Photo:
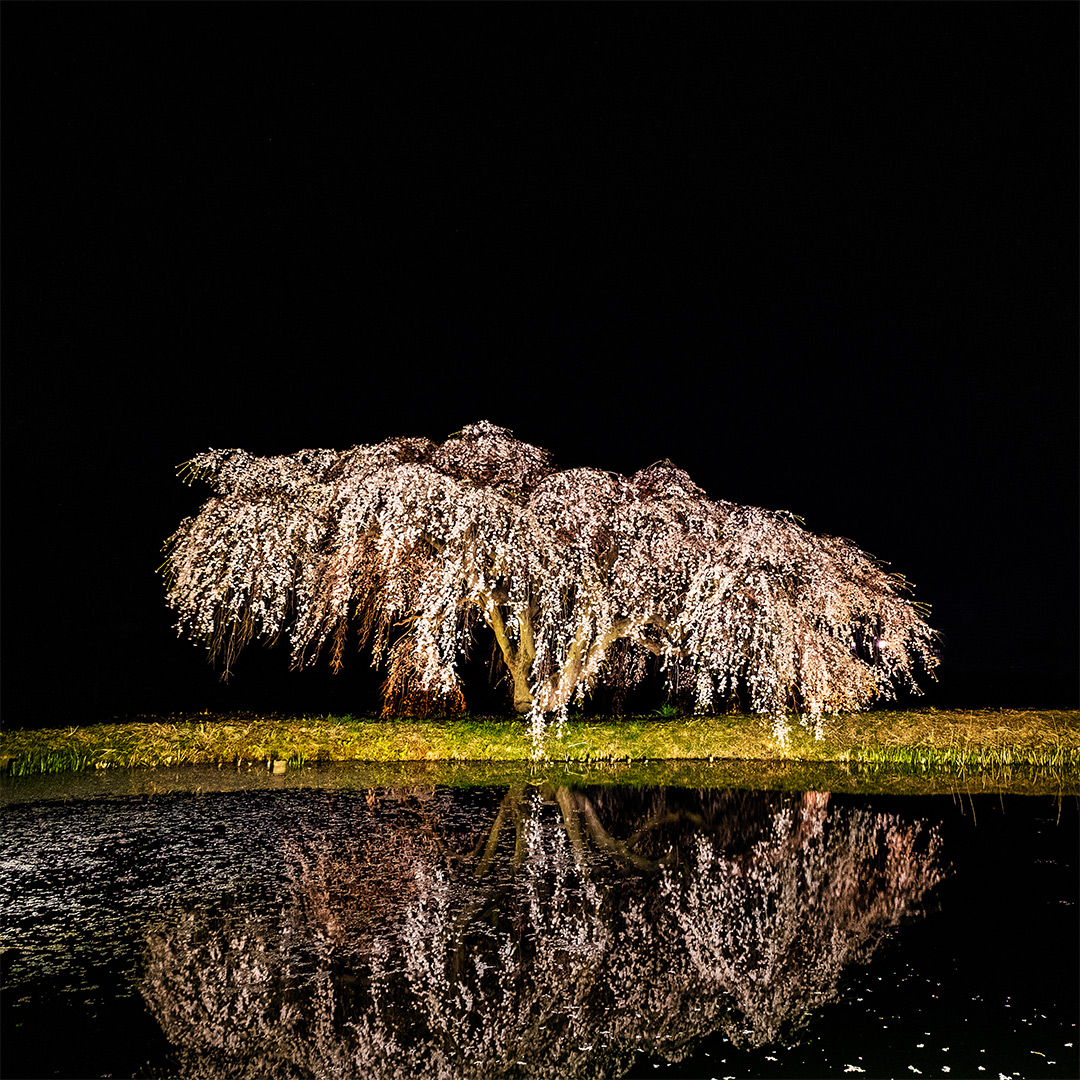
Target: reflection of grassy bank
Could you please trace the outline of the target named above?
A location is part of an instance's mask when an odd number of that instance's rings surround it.
[[[29,774],[0,783],[0,805],[67,799],[106,797],[145,797],[175,793],[202,793],[266,790],[370,791],[374,789],[428,793],[439,787],[555,788],[600,786],[689,788],[699,791],[718,788],[793,792],[818,791],[857,795],[1043,795],[1080,797],[1080,770],[1027,767],[958,771],[942,768],[920,769],[821,762],[728,760],[704,761],[680,760],[640,762],[452,762],[448,761],[336,762],[287,769],[282,775],[271,772],[263,761],[234,767],[207,765],[137,769],[86,770],[56,774]]]
[[[548,737],[544,749],[548,761],[586,764],[688,760],[842,762],[863,767],[898,766],[917,771],[942,768],[960,772],[1030,765],[1080,775],[1080,711],[951,711],[875,711],[828,718],[821,741],[796,725],[786,746],[778,745],[767,721],[751,716],[685,717],[634,717],[617,720],[581,720],[569,723],[560,738]],[[521,721],[490,718],[376,721],[343,717],[292,717],[246,714],[217,716],[205,713],[83,727],[0,731],[0,760],[15,774],[121,767],[280,761],[294,766],[325,761],[449,761],[502,762],[527,761],[534,750]]]

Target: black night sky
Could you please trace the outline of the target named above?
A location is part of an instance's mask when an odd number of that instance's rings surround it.
[[[4,725],[61,725],[139,712],[249,708],[363,713],[374,705],[377,681],[360,655],[336,678],[323,669],[289,674],[283,650],[249,649],[226,687],[198,647],[176,637],[157,570],[161,543],[206,495],[175,480],[175,465],[211,445],[273,454],[422,434],[437,440],[484,418],[552,451],[557,462],[629,473],[667,456],[716,497],[799,513],[813,531],[846,535],[913,581],[944,636],[941,676],[926,705],[1077,707],[1077,6],[1070,4],[794,5],[18,5],[4,9],[3,632]]]

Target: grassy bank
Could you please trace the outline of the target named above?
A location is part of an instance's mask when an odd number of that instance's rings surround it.
[[[571,721],[559,737],[549,734],[542,751],[547,761],[587,763],[681,760],[715,761],[826,762],[964,771],[1031,766],[1080,775],[1080,711],[872,711],[828,718],[821,741],[796,724],[786,745],[777,743],[766,720],[751,716],[687,717],[638,717]],[[492,718],[381,721],[332,716],[212,715],[204,713],[76,727],[0,731],[0,764],[12,775],[78,770],[201,764],[279,763],[278,768],[330,761],[400,762],[404,761],[495,762],[529,761],[534,747],[521,721]]]

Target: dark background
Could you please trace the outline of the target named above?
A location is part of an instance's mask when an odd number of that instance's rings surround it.
[[[934,5],[202,6],[8,5],[4,10],[3,724],[66,724],[135,712],[250,708],[361,713],[374,706],[378,680],[359,656],[336,678],[322,669],[289,674],[283,650],[249,649],[226,687],[198,647],[176,638],[157,568],[161,543],[208,493],[175,480],[175,465],[211,445],[272,454],[421,434],[437,439],[483,418],[551,450],[560,466],[590,465],[627,474],[667,456],[716,497],[797,512],[812,530],[847,535],[914,581],[944,636],[941,681],[923,702],[943,706],[1077,706],[1076,5]]]

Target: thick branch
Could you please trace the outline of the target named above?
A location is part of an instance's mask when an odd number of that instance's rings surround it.
[[[519,613],[519,619],[521,631],[520,636],[521,643],[520,648],[521,659],[526,665],[531,665],[536,656],[533,628],[534,607],[538,615],[539,609],[533,602],[527,609]]]
[[[517,665],[518,661],[517,651],[513,647],[497,604],[489,597],[485,597],[484,617],[493,631],[507,665],[512,669]]]
[[[660,643],[638,632],[628,633],[632,624],[630,620],[618,620],[613,627],[613,635],[610,639],[609,644],[617,638],[629,637],[654,655],[671,655],[672,651],[664,649]],[[672,628],[666,619],[654,613],[644,620],[640,627],[652,626],[670,638],[672,634]],[[676,650],[674,654],[682,658],[687,655],[684,650]]]

